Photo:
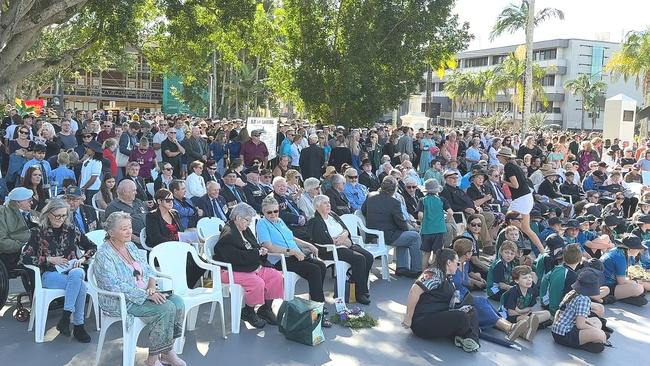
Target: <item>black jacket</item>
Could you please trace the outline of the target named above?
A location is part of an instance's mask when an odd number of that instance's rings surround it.
[[[211,181],[215,181],[223,185],[222,182],[222,178],[220,174],[216,171],[215,170],[215,174],[211,176],[208,172],[207,169],[204,169],[202,176],[203,177],[206,184]]]
[[[259,213],[261,213],[261,207],[262,201],[266,195],[262,187],[258,183],[257,185],[250,182],[249,181],[243,189],[246,197],[246,201]]]
[[[313,218],[310,219],[308,223],[308,230],[311,235],[312,240],[314,244],[330,245],[334,243],[333,239],[329,232],[326,224],[320,213],[316,212]],[[343,222],[337,214],[333,212],[330,212],[330,216],[342,226],[345,231],[347,228]],[[348,231],[348,238],[350,235]]]
[[[399,201],[391,196],[380,192],[371,192],[368,196],[361,208],[362,213],[366,218],[368,228],[380,230],[384,232],[386,244],[390,244],[398,238],[403,232],[408,230],[408,226],[402,214]]]
[[[146,189],[146,184],[143,178],[139,177],[139,176],[134,178],[129,176],[128,176],[123,179],[124,180],[130,180],[134,181],[137,190],[136,194],[136,198],[141,200],[142,201],[147,201],[153,198],[148,194],[148,193]]]
[[[146,224],[145,228],[146,232],[146,246],[153,247],[161,243],[168,241],[179,240],[176,238],[172,237],[170,232],[166,225],[168,224],[162,218],[159,210],[155,210],[148,213],[145,220]],[[172,222],[178,232],[182,231],[181,230],[180,220],[177,212],[173,208],[170,212],[172,217]]]
[[[243,233],[243,238],[233,221],[229,221],[224,227],[221,232],[220,237],[214,249],[213,259],[219,261],[226,262],[232,264],[233,271],[238,272],[253,272],[261,265],[267,265],[268,263],[265,258],[259,255],[260,246],[249,228]]]
[[[83,223],[83,228],[79,229],[84,233],[87,233],[91,231],[95,230],[100,226],[98,221],[96,212],[94,208],[88,205],[83,204],[79,206],[79,210],[81,215],[81,219]],[[73,224],[79,228],[79,222],[78,224],[77,220],[75,216],[75,212],[70,213],[73,215],[72,220]]]
[[[162,178],[162,174],[159,174],[153,183],[154,183],[154,192],[157,192],[159,189],[164,188],[169,189],[169,186],[163,183]]]
[[[226,200],[228,207],[231,208],[237,204],[242,202],[246,202],[246,196],[242,189],[237,186],[232,186],[238,193],[240,199],[237,198],[233,192],[228,186],[224,184],[221,189],[220,193],[222,197]]]
[[[476,209],[473,200],[463,191],[459,188],[446,184],[439,196],[446,199],[454,212],[461,212],[468,208]]]
[[[359,176],[359,183],[367,187],[370,192],[378,190],[380,185],[380,181],[379,181],[378,177],[373,174],[372,176],[363,170]]]
[[[417,209],[419,201],[423,198],[423,194],[417,189],[414,197],[404,191],[400,192],[405,202],[407,212],[417,220],[418,216],[418,212]]]
[[[329,161],[329,164],[335,167],[337,171],[341,171],[341,166],[345,163],[352,165],[352,157],[351,150],[346,147],[336,147],[331,150]]]
[[[297,205],[294,201],[289,198],[285,196],[280,196],[273,191],[273,196],[279,204],[279,211],[280,218],[284,221],[287,226],[291,228],[299,225],[299,217],[301,216],[305,217],[304,213]]]
[[[324,153],[322,148],[316,144],[312,144],[307,147],[301,150],[299,160],[299,164],[303,179],[306,179],[312,177],[316,178],[320,178],[323,172],[322,168],[324,165]]]
[[[331,206],[331,210],[338,215],[348,214],[352,211],[349,203],[346,197],[342,192],[338,192],[335,188],[331,187],[325,191],[325,195],[329,196]]]
[[[218,212],[215,213],[209,197],[207,194],[200,197],[194,197],[196,198],[193,202],[195,207],[200,208],[203,212],[203,217],[217,217],[225,222],[228,220],[228,216],[229,210],[225,199],[220,195],[217,197],[217,201],[222,210],[224,216]]]

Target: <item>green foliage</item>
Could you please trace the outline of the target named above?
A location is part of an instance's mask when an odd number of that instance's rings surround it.
[[[339,314],[334,314],[330,319],[333,323],[345,326],[354,329],[370,328],[374,327],[378,324],[377,320],[370,316],[370,315],[366,313],[361,317],[351,317],[343,321],[340,318]]]
[[[352,0],[337,2],[318,0],[288,0],[283,3],[287,14],[286,28],[289,57],[285,65],[295,76],[294,86],[298,91],[307,111],[315,117],[327,122],[351,126],[366,125],[372,123],[384,111],[398,106],[416,87],[428,65],[438,66],[447,55],[463,50],[470,38],[467,24],[459,25],[456,17],[450,15],[453,0],[424,1],[416,0],[393,2],[375,0],[367,1]]]
[[[519,5],[512,3],[502,10],[498,17],[490,33],[489,38],[492,41],[504,33],[514,33],[517,31],[525,29],[529,6],[528,1],[523,0]],[[541,23],[551,18],[564,19],[564,14],[561,10],[554,8],[543,8],[536,13],[534,23],[535,27]]]
[[[532,113],[530,117],[528,124],[528,125],[531,130],[538,130],[545,125],[546,120],[547,118],[547,114],[545,113]]]
[[[480,125],[489,129],[494,129],[501,130],[512,122],[512,119],[508,117],[505,113],[501,112],[496,112],[491,115],[487,117],[482,117],[478,118],[476,122]]]
[[[600,102],[604,96],[607,88],[607,84],[601,81],[593,81],[591,75],[582,74],[575,79],[567,81],[564,86],[568,90],[575,95],[580,95],[582,99],[582,115],[581,128],[584,129],[584,113],[588,111],[592,113],[592,129],[595,127],[596,113],[600,107]]]
[[[650,27],[643,31],[632,31],[627,34],[620,51],[616,52],[606,66],[605,70],[612,73],[614,79],[622,77],[627,81],[630,78],[635,78],[637,87],[641,86],[643,97],[643,104],[648,106],[648,100],[650,89]]]

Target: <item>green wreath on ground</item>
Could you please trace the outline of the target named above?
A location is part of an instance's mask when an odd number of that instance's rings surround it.
[[[340,325],[348,327],[352,329],[356,329],[369,328],[375,327],[378,323],[373,317],[366,313],[360,317],[351,317],[342,322],[341,318],[340,318],[339,314],[335,314],[330,318],[331,322]]]

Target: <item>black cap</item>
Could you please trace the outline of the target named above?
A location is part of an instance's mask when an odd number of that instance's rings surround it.
[[[530,213],[530,217],[541,218],[542,216],[542,212],[541,210],[537,208],[533,208]]]
[[[626,234],[622,239],[622,245],[628,248],[629,249],[647,249],[647,247],[643,242],[641,238],[633,234]]]
[[[577,273],[577,277],[576,281],[572,284],[572,288],[577,292],[582,295],[587,296],[594,296],[599,294],[600,290],[601,280],[602,276],[600,272],[592,268],[587,267],[580,269]]]
[[[570,219],[572,220],[568,220],[564,225],[565,228],[572,228],[579,229],[580,226],[578,221],[574,219]]]
[[[562,222],[562,220],[558,217],[552,217],[548,219],[548,225],[551,226],[555,225],[563,223]]]
[[[610,226],[617,226],[623,223],[624,223],[624,219],[615,215],[609,215],[604,217],[604,221],[605,225]]]
[[[244,174],[248,174],[253,173],[259,174],[260,172],[259,167],[258,165],[254,165],[250,167],[249,167],[244,170]]]
[[[606,175],[604,172],[600,171],[594,171],[592,174],[594,177],[603,180],[605,180],[607,176]]]
[[[551,234],[545,239],[545,243],[551,253],[556,249],[559,248],[563,248],[565,244],[564,240],[560,235],[556,234]]]
[[[641,215],[637,218],[636,223],[643,224],[650,224],[650,215],[646,214],[642,215]]]

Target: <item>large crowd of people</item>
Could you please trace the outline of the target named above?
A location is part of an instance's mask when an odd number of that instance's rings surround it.
[[[452,337],[456,345],[469,353],[480,349],[480,329],[498,328],[512,341],[521,338],[531,342],[538,329],[549,327],[556,343],[593,352],[603,351],[613,330],[606,325],[603,306],[619,300],[643,307],[650,283],[630,278],[627,269],[633,265],[650,270],[650,191],[643,181],[643,172],[650,172],[650,139],[630,141],[603,139],[597,132],[531,131],[521,136],[518,132],[485,130],[475,126],[419,128],[378,125],[367,128],[348,128],[304,121],[279,121],[274,152],[261,139],[264,130],[249,130],[243,120],[224,120],[154,113],[67,110],[62,119],[46,120],[8,108],[1,160],[0,196],[6,200],[0,211],[0,258],[10,268],[29,263],[41,267],[43,286],[67,290],[58,331],[69,336],[72,315],[73,336],[81,342],[91,341],[84,329],[84,264],[94,257],[99,287],[125,293],[130,316],[150,316],[158,324],[150,335],[150,355],[146,364],[185,364],[170,350],[174,338],[178,337],[183,310],[181,298],[156,291],[149,265],[137,250],[169,241],[200,242],[195,229],[200,218],[217,217],[225,223],[212,259],[233,264],[234,280],[246,291],[242,319],[257,328],[278,323],[271,304],[283,294],[281,255],[286,257],[286,267],[308,281],[310,299],[324,303],[325,260],[334,259],[322,245],[335,245],[339,260],[349,263],[357,303],[370,304],[372,295],[367,283],[374,259],[354,238],[340,217],[349,213],[364,217],[366,227],[384,232],[384,243],[395,250],[395,275],[416,279],[408,295],[404,326],[423,338]],[[206,272],[187,257],[187,286],[196,287]],[[99,249],[84,234],[102,228],[109,233]],[[56,269],[75,259],[74,268],[63,274]],[[326,316],[322,325],[332,326]]]

